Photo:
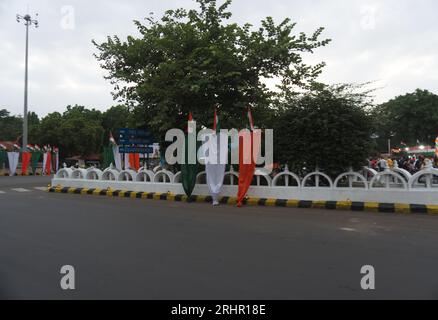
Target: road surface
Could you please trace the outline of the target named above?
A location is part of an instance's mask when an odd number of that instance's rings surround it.
[[[0,177],[0,298],[7,299],[438,299],[438,216],[384,214],[284,208],[248,207],[239,209],[232,206],[211,207],[207,204],[193,204],[62,194],[50,194],[41,190],[49,183],[48,177]],[[361,287],[361,267],[369,264],[375,268],[375,291],[364,291]],[[75,271],[75,290],[62,291],[60,268],[65,265],[72,265]]]

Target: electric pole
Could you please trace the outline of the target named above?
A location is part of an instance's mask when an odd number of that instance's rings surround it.
[[[22,146],[23,151],[27,151],[28,139],[28,46],[29,30],[29,26],[34,25],[38,29],[38,20],[33,20],[29,14],[22,16],[17,14],[16,18],[18,22],[24,21],[26,28],[26,33],[25,56],[25,78],[24,101],[23,127]],[[38,14],[35,15],[38,16]]]

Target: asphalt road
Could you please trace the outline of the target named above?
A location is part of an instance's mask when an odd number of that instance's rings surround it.
[[[191,204],[76,195],[50,194],[37,189],[48,184],[47,177],[0,177],[0,298],[13,299],[276,299],[438,299],[438,217],[431,216],[361,213],[300,209],[251,207],[239,209],[231,206],[212,207],[206,204]],[[376,273],[376,291],[365,291],[360,288],[361,268],[365,265],[373,265]],[[64,292],[60,286],[62,265],[71,265],[75,268],[76,290]]]

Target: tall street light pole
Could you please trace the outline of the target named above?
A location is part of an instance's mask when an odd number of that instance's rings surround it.
[[[26,28],[26,34],[25,57],[25,78],[24,101],[23,127],[22,146],[23,151],[27,151],[28,139],[28,46],[29,30],[29,26],[34,25],[37,29],[38,25],[38,20],[33,20],[29,14],[22,16],[17,14],[16,18],[18,22],[24,21]]]

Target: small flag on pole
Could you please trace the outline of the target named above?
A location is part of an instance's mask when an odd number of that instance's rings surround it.
[[[435,153],[437,158],[438,158],[438,136],[436,139],[436,143],[435,141],[436,145],[436,149]]]
[[[218,132],[220,129],[219,121],[217,112],[217,108],[215,108],[214,115],[214,119],[213,130],[216,132]]]
[[[254,131],[254,123],[250,107],[248,107],[248,117],[251,131]]]
[[[194,121],[193,118],[192,112],[189,112],[188,121],[188,125],[186,131],[188,133],[193,133],[193,129],[190,125],[190,123]]]
[[[115,145],[116,145],[116,142],[112,134],[112,132],[110,132],[110,137],[109,138],[110,144]]]

